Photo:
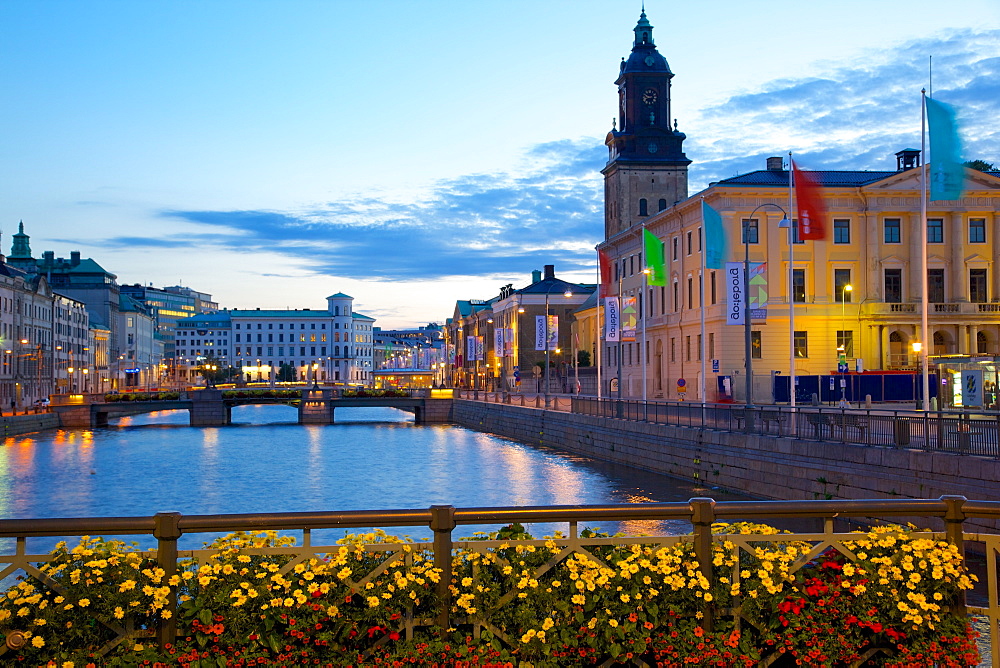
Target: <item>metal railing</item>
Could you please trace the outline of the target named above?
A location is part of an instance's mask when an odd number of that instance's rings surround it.
[[[746,542],[799,541],[811,543],[817,553],[858,537],[857,533],[836,532],[833,519],[918,518],[938,522],[943,536],[963,553],[967,541],[978,541],[985,551],[986,582],[985,605],[967,607],[967,612],[988,617],[994,665],[1000,665],[1000,603],[998,591],[998,565],[1000,561],[1000,535],[967,533],[963,529],[964,520],[974,518],[1000,519],[1000,502],[968,500],[960,496],[946,496],[936,499],[772,501],[716,502],[709,498],[693,498],[687,502],[535,507],[461,508],[445,505],[406,510],[214,515],[184,515],[173,512],[141,517],[0,520],[0,537],[17,539],[15,553],[0,555],[0,579],[20,573],[44,579],[38,568],[51,557],[28,552],[27,538],[60,536],[127,535],[152,536],[157,548],[144,553],[164,569],[166,579],[178,572],[178,559],[203,559],[208,550],[178,550],[178,539],[183,535],[241,531],[272,530],[303,533],[300,546],[255,549],[254,553],[294,555],[286,570],[308,557],[336,552],[339,545],[312,545],[311,532],[321,529],[427,527],[433,532],[433,543],[410,545],[432,553],[434,567],[451,574],[456,549],[480,550],[491,547],[490,541],[457,541],[453,533],[461,526],[543,522],[569,524],[568,534],[553,540],[563,550],[538,570],[537,578],[571,555],[587,552],[588,546],[616,544],[672,544],[685,539],[692,543],[700,569],[709,577],[713,566],[713,545],[732,543],[734,551],[746,548]],[[592,538],[577,530],[581,522],[624,522],[635,520],[683,520],[691,525],[689,537],[663,536]],[[824,526],[820,532],[738,536],[712,533],[713,522],[739,520],[758,520],[774,522],[794,518],[820,518]],[[485,628],[489,619],[451,618],[450,578],[441,578],[436,587],[438,606],[434,620],[406,620],[408,627],[433,622],[443,627],[460,622]],[[162,645],[175,641],[177,630],[175,613],[154,629],[141,630],[101,621],[120,636],[108,644],[111,648],[123,638],[154,635]],[[388,559],[399,558],[385,543],[363,548]],[[170,595],[166,609],[177,610],[177,591]],[[719,612],[706,608],[706,625]],[[504,539],[503,544],[518,544],[516,539]],[[544,541],[531,540],[524,545],[538,545]],[[848,548],[842,553],[856,559]],[[963,600],[957,610],[966,610]]]
[[[574,397],[572,401],[572,413],[645,422],[674,426],[711,429],[861,445],[920,449],[1000,458],[1000,414],[980,414],[940,411],[929,412],[881,409],[840,409],[815,407],[761,406],[748,407],[740,404],[704,404],[689,402],[662,402]]]

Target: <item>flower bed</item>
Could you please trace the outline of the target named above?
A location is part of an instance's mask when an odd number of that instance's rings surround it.
[[[767,526],[717,525],[713,572],[702,574],[689,537],[627,540],[584,531],[585,548],[566,553],[562,537],[534,541],[516,526],[466,541],[455,552],[450,587],[451,629],[434,629],[440,573],[432,564],[428,546],[377,533],[345,537],[330,554],[315,555],[292,548],[293,540],[273,533],[233,534],[213,543],[209,559],[179,562],[179,574],[170,576],[130,544],[86,538],[72,550],[61,544],[40,571],[9,590],[0,602],[0,633],[21,632],[25,646],[2,657],[34,665],[129,665],[212,666],[281,665],[488,665],[577,666],[642,659],[651,665],[751,666],[772,655],[783,654],[781,661],[815,666],[844,666],[866,660],[870,666],[969,666],[979,663],[968,622],[949,607],[973,582],[954,546],[896,527],[881,528],[815,554],[811,544],[783,538]],[[173,615],[168,596],[177,592],[177,641],[161,650],[150,637],[157,623]]]
[[[104,402],[126,402],[145,401],[168,400],[176,400],[180,398],[180,392],[154,392],[150,393],[140,392],[128,392],[126,393],[107,393],[104,397]]]
[[[369,389],[347,390],[342,391],[341,396],[346,398],[357,397],[367,397],[372,398],[393,397],[405,398],[411,396],[407,390],[390,388],[388,389]]]
[[[295,399],[301,398],[302,390],[280,389],[241,389],[237,390],[227,390],[223,391],[223,399],[264,398]]]

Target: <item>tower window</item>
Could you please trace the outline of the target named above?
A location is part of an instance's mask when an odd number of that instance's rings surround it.
[[[639,200],[639,216],[647,216],[648,214],[647,205],[647,201],[644,197]]]
[[[658,203],[658,211],[663,211],[667,208],[667,204],[666,200],[661,198]]]

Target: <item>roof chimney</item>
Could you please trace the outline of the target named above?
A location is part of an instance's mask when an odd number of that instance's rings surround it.
[[[71,265],[76,266],[80,264],[80,251],[71,251]]]
[[[544,279],[555,279],[554,270],[554,265],[544,265]]]
[[[917,149],[903,149],[895,154],[897,159],[897,171],[904,171],[915,168],[920,166],[920,151]]]
[[[769,171],[783,171],[783,157],[768,157],[766,160],[766,169]]]
[[[532,284],[539,282],[541,279],[541,271],[537,270],[533,270],[532,273]]]

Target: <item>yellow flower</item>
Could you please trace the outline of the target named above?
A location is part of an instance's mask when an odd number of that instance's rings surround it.
[[[79,604],[81,607],[85,607],[89,606],[90,602],[89,599],[83,598],[85,599],[80,599]]]
[[[37,648],[42,648],[45,644],[44,639],[40,636],[35,635],[32,639],[32,645]]]
[[[122,619],[124,616],[124,610],[120,606],[116,606],[114,610],[114,617],[117,619]]]
[[[608,622],[609,625],[614,628],[618,627],[619,623],[616,619],[610,619]]]

